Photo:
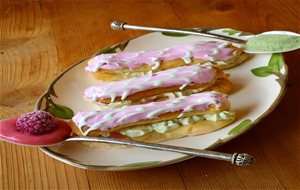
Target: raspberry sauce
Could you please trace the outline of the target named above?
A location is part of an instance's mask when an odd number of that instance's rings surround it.
[[[10,118],[12,119],[2,120],[0,122],[0,140],[3,140],[12,143],[21,145],[38,146],[45,146],[58,143],[69,137],[71,133],[71,128],[70,128],[68,123],[62,120],[56,119],[55,118],[56,126],[57,126],[55,130],[47,134],[39,135],[32,135],[24,133],[17,131],[16,123],[17,119],[18,118]]]

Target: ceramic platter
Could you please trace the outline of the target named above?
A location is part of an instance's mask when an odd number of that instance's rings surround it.
[[[234,88],[229,97],[233,108],[237,114],[236,120],[230,125],[217,131],[207,134],[183,138],[162,143],[172,145],[202,149],[211,149],[221,145],[229,141],[243,133],[249,129],[270,113],[278,104],[284,93],[287,74],[287,68],[281,54],[256,54],[244,63],[234,68],[228,69],[225,72],[230,73]],[[174,163],[191,158],[191,156],[175,153],[152,150],[130,147],[126,148],[108,147],[97,148],[88,146],[78,142],[70,142],[64,144],[47,148],[41,148],[44,153],[58,160],[76,167],[87,169],[104,170],[130,170],[155,167]],[[36,105],[36,109],[47,110],[59,118],[69,119],[78,111],[96,110],[98,107],[84,100],[83,95],[84,89],[91,85],[100,84],[89,74],[84,71],[88,58],[76,63],[66,70],[51,83],[47,91],[41,96]],[[209,41],[213,39],[197,36],[193,36],[164,34],[156,32],[141,36],[106,48],[101,50],[96,54],[107,53],[111,53],[123,51],[131,52],[145,50],[152,50],[164,48],[178,44],[200,40]],[[213,33],[217,33],[233,37],[246,39],[252,36],[251,34],[231,29],[194,29],[197,30],[205,30]]]

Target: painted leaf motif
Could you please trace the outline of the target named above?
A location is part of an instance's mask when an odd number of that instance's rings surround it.
[[[122,51],[126,48],[130,40],[128,40],[124,42],[120,44],[119,45],[119,49]]]
[[[274,68],[269,66],[265,66],[263,67],[259,67],[251,70],[251,71],[255,76],[262,77],[266,77],[272,75],[274,72]]]
[[[112,53],[116,53],[115,47],[110,47],[103,49],[96,53],[95,55],[105,54]]]
[[[246,129],[252,122],[250,119],[247,119],[243,121],[238,125],[234,128],[228,132],[228,135],[235,135],[240,133]]]
[[[123,167],[136,168],[148,166],[153,165],[155,165],[161,162],[159,161],[151,161],[147,162],[141,162],[128,164],[121,166]]]
[[[163,35],[173,37],[184,37],[189,35],[187,34],[182,34],[176,33],[166,32],[162,32]]]
[[[60,105],[56,104],[52,105],[50,105],[50,106],[46,108],[46,111],[50,113],[54,116],[62,119],[71,119],[74,115],[74,114],[73,110],[65,106]]]
[[[233,35],[239,33],[240,33],[240,31],[232,29],[225,29],[221,32],[227,33],[229,35]]]
[[[277,53],[273,53],[271,57],[269,63],[268,62],[269,67],[271,67],[275,70],[273,71],[280,72],[281,68],[282,68],[284,63],[284,59],[282,55],[283,54]]]
[[[188,34],[183,34],[168,32],[162,32],[162,34],[166,36],[177,37],[182,37],[190,35]],[[197,31],[197,29],[195,28],[183,28],[183,30],[190,31]]]
[[[247,32],[243,32],[239,31],[242,32],[238,35],[241,36],[253,36],[253,33]]]
[[[54,96],[54,97],[58,98],[58,96],[56,94],[54,89],[52,85],[51,85],[50,89],[48,91],[49,94]]]

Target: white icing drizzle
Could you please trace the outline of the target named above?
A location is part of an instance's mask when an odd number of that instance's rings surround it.
[[[214,49],[213,48],[212,53],[211,55],[215,55],[219,53],[219,49]]]
[[[209,55],[207,55],[205,56],[209,59],[208,60],[213,62],[217,60],[213,57]]]
[[[139,111],[132,113],[126,115],[120,118],[116,123],[119,125],[123,124],[123,121],[128,118],[138,114],[141,113],[145,112],[144,111],[143,109],[143,111]]]
[[[104,120],[108,120],[112,118],[114,114],[114,112],[110,112],[106,114],[103,118]]]
[[[85,90],[85,97],[92,101],[97,101],[98,99],[111,98],[111,104],[115,101],[116,97],[120,97],[121,101],[123,101],[131,94],[160,87],[179,86],[179,90],[182,90],[192,82],[199,83],[206,83],[211,81],[216,74],[216,69],[210,66],[200,66],[193,65],[189,66],[185,66],[167,70],[156,73],[152,75],[149,74],[141,77],[134,78],[128,79],[121,81],[112,82],[104,85],[98,86],[93,86]]]
[[[175,77],[176,76],[175,73],[171,73],[167,75],[168,79],[171,79]]]
[[[92,95],[92,100],[93,102],[97,101],[98,96],[96,95],[98,94],[94,93]]]
[[[168,50],[169,52],[169,48],[166,48],[160,51],[159,50],[157,56],[163,56]]]
[[[166,109],[167,108],[162,108],[158,109],[154,111],[147,114],[147,118],[149,119],[157,116],[164,112]]]
[[[176,117],[178,118],[182,117],[184,114],[184,112],[182,112]]]
[[[194,76],[198,75],[200,73],[197,71],[193,71],[191,75]]]
[[[146,111],[146,109],[142,107],[139,107],[135,109],[137,110],[135,111],[142,112]]]
[[[182,85],[181,85],[179,89],[182,90],[187,86],[188,86],[188,85],[191,81],[191,79],[189,78],[185,78],[183,79],[186,83]]]
[[[151,67],[153,71],[154,70],[155,70],[159,68],[160,67],[160,63],[161,62],[157,61],[153,64],[155,65]]]
[[[93,112],[91,112],[85,116],[81,118],[79,122],[76,124],[80,127],[81,127],[85,125],[86,125],[86,119],[97,114],[97,112],[95,111]]]
[[[165,106],[167,106],[171,108],[176,107],[176,103],[170,103]]]
[[[128,106],[118,109],[106,110],[95,112],[90,112],[86,113],[82,112],[74,116],[73,120],[82,132],[83,126],[89,126],[88,130],[83,133],[83,135],[88,135],[89,132],[98,129],[102,131],[106,131],[119,125],[138,121],[146,119],[151,119],[156,117],[162,114],[172,112],[181,111],[181,114],[177,117],[181,117],[184,112],[196,110],[203,110],[207,109],[207,105],[214,104],[218,107],[228,100],[226,95],[221,93],[213,92],[205,92],[205,93],[190,95],[192,96],[185,96],[180,98],[172,99],[162,102],[146,104],[144,105]],[[90,119],[89,122],[86,120]]]
[[[167,110],[171,108],[175,108],[177,106],[177,102],[176,104],[175,101],[172,102],[166,105],[167,106],[153,111],[147,114],[147,118],[150,119],[159,115],[162,113],[163,113]]]
[[[176,99],[172,102],[176,104],[177,103],[179,103],[183,101],[182,97]]]
[[[174,92],[174,94],[178,97],[182,97],[183,95],[183,93],[181,92]]]
[[[219,49],[224,48],[232,44],[233,43],[227,42],[225,42],[218,46]]]
[[[157,57],[152,57],[151,60],[152,60],[152,64],[155,64],[151,67],[153,71],[154,70],[155,70],[159,68],[160,66],[160,62]]]
[[[94,130],[98,128],[102,124],[112,119],[113,117],[113,115],[115,111],[113,109],[113,111],[106,114],[101,121],[95,122],[92,126],[91,124],[90,128],[83,133],[84,136],[87,136],[89,132]],[[84,117],[86,121],[87,120],[90,117],[91,117],[91,116],[88,117]],[[82,130],[83,125],[81,128]]]
[[[81,133],[85,134],[83,132],[83,127],[88,123],[86,123],[88,118],[93,116],[97,115],[98,112],[94,111],[87,114],[87,115],[82,117],[81,119],[80,117],[79,123],[78,121],[77,125],[81,132]]]
[[[192,111],[195,105],[190,105],[186,107],[185,110],[187,112]]]
[[[182,79],[187,83],[190,83],[191,81],[191,79],[186,77],[187,78]]]
[[[117,94],[110,94],[111,99],[111,103],[115,101],[116,95]]]
[[[226,51],[218,51],[223,48],[227,48],[230,43],[226,42],[199,42],[183,44],[174,46],[170,48],[167,48],[160,50],[133,52],[123,52],[117,53],[110,55],[106,54],[97,56],[88,61],[88,65],[85,69],[89,72],[96,72],[100,69],[119,69],[123,67],[134,69],[139,67],[144,64],[148,64],[154,70],[159,68],[159,63],[155,61],[159,60],[159,62],[172,60],[180,58],[183,59],[186,64],[192,63],[192,57],[205,60],[216,61],[220,60],[225,61],[231,59],[234,55],[227,55]],[[210,52],[213,51],[213,54]]]
[[[151,77],[148,77],[147,79],[146,77],[144,81],[147,82],[151,81]],[[149,76],[152,76],[152,74],[150,75],[149,73]]]
[[[232,43],[226,42],[225,42],[221,44],[215,49],[212,49],[212,53],[209,55],[207,54],[204,56],[208,57],[208,60],[214,62],[218,60],[213,56],[219,54],[221,49],[226,47]]]
[[[154,80],[153,85],[157,87],[162,85],[163,83],[163,81],[159,80],[156,81],[155,82]]]
[[[192,52],[191,51],[187,51],[185,56],[183,57],[182,58],[186,64],[190,64],[192,62],[191,57],[192,59]]]
[[[181,85],[179,89],[182,90],[187,86],[188,86],[188,84],[184,84],[182,85]]]
[[[138,57],[142,54],[146,52],[147,51],[142,50],[144,51],[141,51],[137,53],[133,56],[134,58]]]
[[[121,98],[122,101],[125,100],[130,93],[130,90],[125,90],[122,95]]]

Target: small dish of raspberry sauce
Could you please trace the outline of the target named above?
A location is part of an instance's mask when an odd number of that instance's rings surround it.
[[[18,118],[13,118],[5,120],[0,120],[0,140],[6,141],[12,143],[20,145],[35,146],[47,146],[56,144],[64,140],[69,137],[71,133],[71,129],[66,121],[54,118],[51,114],[45,111],[36,111],[28,113],[22,115]]]

